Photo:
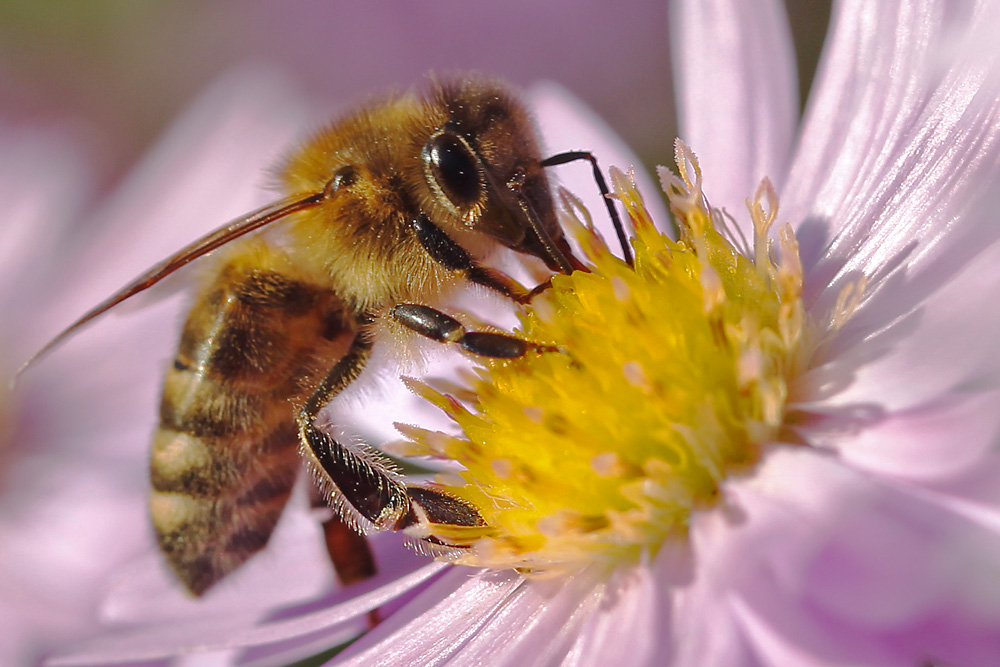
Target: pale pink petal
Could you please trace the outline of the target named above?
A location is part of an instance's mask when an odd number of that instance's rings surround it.
[[[802,426],[803,436],[814,445],[833,448],[854,464],[878,472],[927,480],[953,477],[975,466],[993,448],[1000,417],[996,407],[1000,399],[995,388],[1000,365],[995,343],[1000,333],[1000,310],[982,306],[1000,299],[1000,247],[993,247],[972,260],[957,277],[933,289],[914,312],[902,317],[900,313],[918,305],[893,299],[896,283],[886,284],[854,318],[825,354],[825,360],[796,380],[790,389],[794,401],[815,416]]]
[[[651,665],[660,664],[672,653],[671,635],[663,629],[670,627],[673,621],[671,616],[673,587],[683,582],[677,576],[688,572],[690,565],[687,546],[667,544],[660,552],[653,563],[644,563],[639,566],[620,568],[604,588],[603,598],[579,628],[576,640],[562,664],[566,667],[598,667],[611,664]],[[627,641],[623,641],[623,629],[628,631]]]
[[[30,376],[9,394],[10,373],[42,344],[37,319],[50,303],[45,294],[52,286],[66,252],[65,240],[74,220],[73,208],[85,206],[90,186],[88,173],[72,134],[53,128],[4,127],[0,131],[3,154],[0,169],[0,198],[7,214],[0,243],[0,304],[5,315],[0,320],[0,372],[4,377],[0,395],[0,490],[0,635],[0,664],[33,664],[53,645],[91,632],[96,623],[89,615],[99,593],[100,579],[109,567],[133,554],[146,537],[143,512],[128,484],[121,484],[122,467],[115,454],[95,451],[76,440],[50,439],[55,421],[50,415],[63,409],[58,399],[63,387],[80,381],[57,364]],[[60,434],[79,428],[77,423]]]
[[[87,205],[93,188],[88,167],[73,134],[59,127],[27,127],[9,126],[0,121],[0,197],[4,210],[0,236],[0,298],[5,314],[4,332],[0,335],[1,369],[9,373],[32,352],[38,338],[36,312],[39,297],[49,285],[62,257],[63,246],[77,212]]]
[[[428,429],[450,431],[454,428],[453,422],[439,411],[428,411],[426,402],[405,386],[402,377],[454,377],[456,369],[470,366],[470,359],[448,346],[414,335],[402,341],[399,336],[393,340],[377,341],[371,360],[358,379],[333,401],[323,412],[323,417],[328,419],[335,437],[358,440],[374,445],[401,439],[394,423],[415,424]],[[447,311],[475,313],[494,326],[509,328],[516,324],[510,320],[511,308],[497,302],[479,290],[472,290],[468,296],[448,303]]]
[[[751,641],[747,638],[730,601],[725,595],[695,595],[683,590],[678,595],[679,603],[673,617],[677,620],[670,630],[674,635],[675,652],[670,665],[677,667],[713,667],[746,666],[761,664],[755,655]],[[691,614],[683,618],[679,614]]]
[[[265,549],[246,564],[210,590],[201,598],[193,598],[182,589],[160,553],[150,552],[124,567],[111,578],[108,594],[101,606],[102,619],[113,624],[162,623],[176,619],[193,618],[256,610],[262,612],[318,597],[334,587],[334,574],[325,551],[320,526],[315,517],[306,511],[305,493],[297,493],[283,514]],[[299,492],[306,491],[300,484]]]
[[[679,134],[698,156],[704,175],[704,189],[713,206],[724,208],[742,227],[748,238],[753,236],[745,203],[766,175],[779,189],[785,180],[798,120],[799,93],[791,35],[783,2],[776,0],[749,2],[738,0],[678,0],[671,4],[671,50],[678,104]]]
[[[525,582],[492,615],[488,623],[467,642],[456,656],[459,660],[482,664],[488,662],[500,667],[559,664],[573,643],[583,621],[597,611],[605,587],[599,583],[576,577],[567,577],[547,582]]]
[[[205,651],[254,646],[285,641],[296,636],[335,629],[342,624],[348,624],[350,632],[339,640],[344,641],[364,628],[363,615],[383,605],[432,578],[448,565],[441,563],[432,563],[406,574],[390,569],[378,582],[382,587],[372,588],[371,582],[365,582],[315,611],[269,621],[264,619],[258,609],[205,618],[153,625],[107,635],[71,648],[53,658],[52,665],[86,665],[159,659],[177,655]]]
[[[835,5],[828,41],[807,110],[801,139],[782,198],[782,217],[798,224],[810,301],[829,285],[822,302],[829,306],[842,284],[840,277],[866,273],[873,293],[890,277],[909,282],[945,283],[954,271],[1000,235],[982,214],[1000,163],[1000,56],[994,44],[999,25],[997,8],[978,3],[849,0]],[[916,286],[900,300],[906,303],[918,302]]]
[[[942,394],[967,393],[977,384],[988,384],[1000,365],[994,342],[1000,329],[1000,310],[986,306],[1000,297],[1000,245],[994,245],[940,281],[922,280],[909,281],[902,273],[889,281],[863,305],[811,370],[795,381],[793,401],[813,403],[822,401],[828,410],[853,405],[878,404],[885,409],[904,409],[943,398]]]
[[[455,567],[405,607],[348,648],[339,664],[365,666],[412,664],[429,665],[442,664],[452,657],[486,625],[494,614],[524,585],[524,581],[517,573],[503,572],[486,573]]]
[[[857,472],[808,450],[790,449],[772,452],[754,477],[729,487],[743,515],[734,521],[728,540],[716,540],[706,576],[721,574],[728,589],[739,591],[744,619],[772,628],[768,642],[784,636],[788,651],[797,646],[820,661],[880,663],[894,656],[912,662],[930,658],[959,662],[1000,649],[1000,633],[989,631],[1000,623],[1000,538],[994,530],[972,522],[927,498],[919,489]],[[923,636],[920,630],[932,627],[936,632]]]
[[[450,660],[462,663],[518,666],[559,664],[602,665],[612,659],[630,664],[655,664],[667,654],[659,623],[663,621],[662,581],[658,581],[647,566],[614,575],[610,583],[586,574],[552,580],[525,580],[515,573],[480,573],[452,592],[455,583],[440,582],[441,590],[432,587],[399,613],[348,650],[349,661],[343,664],[443,664]],[[625,621],[635,633],[627,647],[620,643],[620,632]]]
[[[745,517],[732,515],[724,511],[712,511],[692,516],[690,538],[693,564],[686,585],[678,585],[673,596],[672,624],[670,628],[673,646],[672,664],[678,667],[722,667],[730,665],[740,666],[757,664],[752,647],[734,609],[733,582],[738,582],[745,572],[744,561],[738,556],[747,546],[737,528],[745,522]]]
[[[670,585],[678,580],[675,573],[684,557],[665,548],[655,564],[620,570],[608,580],[585,573],[572,577],[549,580],[526,580],[511,572],[449,574],[346,651],[347,665],[442,664],[452,659],[463,663],[519,666],[559,664],[600,665],[619,660],[629,664],[657,664],[668,654],[670,637],[662,632],[670,616]],[[622,646],[621,628],[628,627],[631,641]]]
[[[118,482],[116,469],[96,470],[81,461],[82,466],[58,468],[47,461],[26,460],[12,469],[16,477],[6,479],[4,504],[0,508],[0,591],[0,661],[4,664],[33,664],[55,644],[75,640],[97,629],[92,609],[99,596],[102,578],[109,568],[135,551],[145,536],[144,507]],[[133,529],[137,532],[122,534]]]
[[[827,420],[812,423],[807,428],[811,444],[829,448],[839,453],[849,464],[877,473],[904,477],[925,483],[967,473],[971,467],[979,466],[992,448],[1000,425],[1000,390],[976,392],[959,387],[950,395],[944,393],[934,402],[888,413],[876,407],[869,413],[859,411],[852,416],[848,411],[834,411]],[[823,434],[825,421],[836,429],[833,433]]]
[[[925,481],[922,486],[925,492],[933,494],[941,504],[948,506],[956,512],[1000,532],[1000,484],[996,484],[1000,476],[1000,444],[994,440],[988,450],[982,454],[975,466],[970,466],[961,474]]]
[[[858,647],[867,638],[863,637],[859,641],[842,640],[835,635],[842,631],[846,637],[852,637],[853,628],[839,626],[832,622],[817,624],[810,617],[783,618],[781,623],[775,623],[758,609],[741,599],[736,599],[729,608],[747,636],[752,637],[752,648],[753,660],[734,664],[789,665],[858,664],[876,664],[885,667],[898,664],[890,660],[889,652],[868,646]],[[843,650],[832,648],[839,643]],[[898,663],[900,667],[912,663]]]

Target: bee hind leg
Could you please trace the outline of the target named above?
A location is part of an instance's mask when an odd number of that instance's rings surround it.
[[[336,576],[342,586],[348,586],[374,577],[378,572],[376,561],[367,537],[358,532],[335,511],[330,517],[321,522],[325,546]],[[321,508],[330,509],[317,487],[313,485],[311,495],[311,503],[314,510]],[[381,608],[377,607],[368,611],[367,617],[369,629],[376,627],[382,620]]]
[[[397,521],[394,529],[435,545],[457,548],[469,547],[470,543],[454,543],[435,535],[434,526],[442,526],[472,528],[480,528],[488,525],[474,506],[441,490],[424,486],[408,485],[407,492],[410,502],[409,511]]]
[[[439,342],[457,344],[465,351],[475,355],[493,358],[516,358],[524,356],[531,349],[544,352],[559,351],[557,347],[535,343],[507,334],[492,332],[469,331],[456,319],[436,309],[421,304],[398,304],[390,310],[391,316],[396,322],[421,335]]]
[[[409,503],[405,485],[396,479],[389,467],[376,457],[363,454],[338,442],[315,425],[316,418],[321,410],[359,375],[370,355],[371,343],[362,333],[355,337],[348,353],[334,366],[296,415],[300,441],[304,452],[311,461],[321,484],[331,492],[332,500],[348,521],[363,529],[366,522],[381,530],[391,528],[408,511]]]
[[[432,536],[430,527],[436,525],[477,527],[486,525],[476,508],[443,491],[423,486],[404,484],[374,453],[364,453],[340,443],[314,425],[319,411],[359,375],[370,354],[371,343],[362,333],[355,337],[348,353],[339,361],[297,413],[297,423],[303,448],[321,482],[331,493],[333,501],[347,522],[357,529],[364,529],[369,523],[377,530],[400,530],[431,543],[451,546]],[[502,346],[532,345],[525,341],[501,334],[481,333],[482,341],[471,345],[489,352],[500,352]],[[444,318],[448,316],[423,306],[412,306],[417,309],[423,309]],[[464,336],[475,342],[477,332],[467,332]]]

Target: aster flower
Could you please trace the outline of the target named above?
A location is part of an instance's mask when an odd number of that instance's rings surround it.
[[[550,291],[519,315],[521,332],[560,349],[505,363],[483,363],[460,383],[410,383],[462,427],[449,432],[407,426],[404,452],[458,460],[438,481],[481,508],[489,528],[447,536],[468,541],[455,566],[441,563],[387,574],[364,591],[297,614],[273,615],[252,625],[174,626],[119,635],[66,657],[94,661],[158,658],[185,647],[233,648],[280,642],[327,647],[348,636],[352,621],[383,605],[386,619],[339,655],[341,664],[824,664],[988,664],[1000,651],[1000,527],[997,514],[997,354],[1000,234],[990,187],[1000,172],[1000,51],[991,43],[1000,29],[998,3],[842,2],[835,7],[830,36],[804,120],[796,126],[790,40],[778,3],[720,2],[677,2],[674,25],[683,120],[675,174],[660,172],[679,236],[669,239],[651,191],[617,171],[616,190],[634,226],[635,267],[616,258],[583,220],[576,233],[594,270],[556,278]],[[242,654],[248,660],[292,654]]]

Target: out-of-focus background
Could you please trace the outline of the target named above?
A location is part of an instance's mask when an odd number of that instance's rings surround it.
[[[664,162],[676,131],[672,101],[666,2],[657,0],[610,3],[601,0],[507,0],[503,2],[397,1],[367,3],[307,0],[97,0],[36,3],[19,0],[0,0],[0,118],[15,125],[22,122],[69,124],[91,151],[98,185],[110,188],[172,119],[211,80],[233,65],[248,61],[271,63],[286,71],[305,90],[334,113],[366,93],[389,86],[409,87],[427,71],[481,70],[523,85],[549,78],[569,88],[602,115],[648,165]],[[789,3],[804,85],[811,78],[828,18],[830,0],[797,0]]]

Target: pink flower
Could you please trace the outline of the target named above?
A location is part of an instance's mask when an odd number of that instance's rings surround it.
[[[673,19],[683,139],[700,158],[679,150],[683,180],[664,174],[682,243],[655,236],[625,178],[618,178],[620,196],[632,205],[639,240],[659,253],[640,254],[635,272],[591,246],[599,270],[554,286],[550,312],[540,305],[523,320],[529,331],[572,324],[572,314],[607,315],[608,357],[630,341],[650,338],[673,345],[676,319],[685,337],[705,315],[709,341],[727,340],[724,353],[736,349],[735,391],[714,383],[677,385],[698,390],[690,413],[656,422],[686,396],[666,394],[647,358],[615,368],[646,401],[606,392],[578,413],[581,449],[590,433],[608,428],[608,453],[579,461],[571,447],[556,451],[531,438],[537,474],[565,471],[596,473],[594,486],[619,478],[638,479],[639,486],[614,490],[635,504],[581,530],[579,505],[566,503],[562,512],[500,528],[518,502],[466,477],[467,487],[497,494],[497,534],[473,544],[468,567],[404,560],[386,535],[377,541],[389,564],[375,581],[304,606],[266,614],[266,606],[241,607],[271,575],[284,583],[287,570],[251,572],[225,592],[230,613],[221,618],[166,622],[186,610],[157,596],[144,611],[135,574],[116,599],[130,621],[154,623],[83,645],[62,657],[71,663],[146,660],[199,650],[227,650],[231,659],[283,662],[346,642],[362,629],[364,614],[379,607],[386,619],[339,655],[339,664],[887,664],[990,664],[1000,652],[1000,469],[997,452],[1000,357],[993,351],[1000,325],[1000,228],[991,219],[998,200],[991,190],[1000,172],[1000,3],[844,2],[835,7],[828,44],[802,124],[797,123],[790,36],[779,3],[677,1]],[[552,402],[494,409],[488,441],[515,439],[498,424],[520,414],[557,437],[577,425],[546,426],[546,415],[612,377],[598,368],[587,385],[548,384]],[[680,297],[633,316],[641,285],[629,281],[647,269],[666,275],[685,261],[693,263],[669,280],[691,279],[694,309],[683,310]],[[491,366],[489,387],[558,377],[560,355],[541,356],[511,378]],[[567,127],[580,113],[540,93],[542,128]],[[634,462],[633,439],[648,449],[662,430],[682,443]],[[488,459],[483,473],[517,482],[519,459]],[[598,311],[571,311],[570,298],[594,286]],[[718,359],[694,356],[684,379],[709,371]],[[468,413],[473,421],[495,407],[480,391]],[[484,566],[495,562],[527,564],[538,576]],[[650,187],[639,181],[654,220],[662,224]],[[581,135],[575,139],[608,161],[614,155]],[[710,230],[727,222],[739,230],[727,242]],[[628,430],[634,423],[652,423],[648,441]],[[470,428],[441,445],[460,452]],[[768,224],[774,227],[774,253],[766,251]],[[594,499],[540,494],[533,506],[564,497]],[[567,472],[549,486],[574,486]],[[611,301],[596,296],[605,276]],[[672,475],[680,468],[696,470],[696,478]],[[517,493],[551,490],[528,484]],[[535,531],[520,542],[520,525]]]

